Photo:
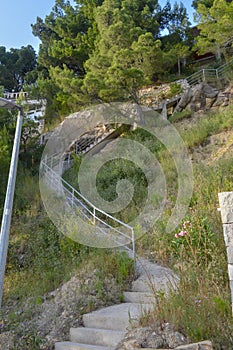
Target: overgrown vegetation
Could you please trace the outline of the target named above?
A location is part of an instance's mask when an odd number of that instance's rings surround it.
[[[171,321],[193,341],[208,339],[212,340],[215,349],[230,349],[233,345],[232,332],[233,328],[230,291],[228,280],[226,250],[223,238],[222,227],[220,216],[217,212],[218,204],[218,192],[232,191],[233,183],[232,173],[233,169],[233,160],[229,151],[227,158],[217,160],[209,164],[201,161],[194,163],[194,191],[189,210],[179,228],[174,232],[165,234],[166,219],[159,222],[154,230],[144,240],[144,249],[149,246],[151,255],[157,260],[169,266],[180,275],[180,283],[176,292],[172,293],[168,299],[161,294],[155,295],[155,312],[150,315],[148,323],[152,324],[157,321]],[[209,135],[232,129],[232,107],[223,111],[203,116],[198,123],[185,131],[182,135],[191,154],[198,145],[205,144]],[[165,154],[163,149],[163,156],[160,158],[164,171],[171,175],[171,169],[167,169],[167,163]],[[168,182],[173,182],[171,189],[176,185],[173,176],[169,176]],[[171,191],[170,202],[172,208],[174,204]],[[167,211],[168,218],[171,210],[168,204]]]
[[[33,27],[33,33],[42,40],[38,57],[31,46],[8,52],[0,46],[0,83],[5,89],[18,91],[23,87],[30,90],[31,95],[47,99],[46,122],[51,128],[62,120],[69,113],[101,101],[138,101],[138,88],[149,84],[175,80],[183,73],[192,73],[194,67],[185,63],[193,59],[193,51],[204,54],[210,51],[218,56],[217,66],[222,59],[228,60],[231,54],[232,32],[232,10],[233,2],[224,0],[194,0],[193,5],[197,12],[199,34],[194,48],[193,35],[183,3],[160,7],[157,0],[141,1],[105,1],[99,0],[75,1],[73,7],[69,2],[56,0],[54,8],[44,21],[39,17]],[[193,341],[212,339],[215,349],[233,349],[233,325],[225,246],[223,240],[221,220],[218,212],[218,192],[233,190],[233,159],[229,151],[226,158],[214,159],[210,162],[194,161],[194,190],[190,206],[185,218],[175,232],[165,233],[166,222],[175,204],[178,189],[177,170],[171,156],[164,146],[147,132],[137,129],[122,135],[143,144],[157,157],[166,177],[168,197],[163,215],[154,228],[137,243],[137,250],[152,260],[169,266],[180,275],[178,289],[167,298],[160,293],[155,294],[155,310],[143,319],[144,323],[171,322]],[[122,290],[128,287],[133,277],[133,262],[125,254],[82,246],[61,234],[46,215],[41,202],[38,186],[38,169],[42,150],[33,137],[22,141],[16,188],[11,234],[4,290],[3,309],[0,319],[0,330],[15,335],[13,349],[39,349],[44,340],[44,335],[38,334],[36,328],[28,325],[38,313],[40,308],[58,288],[74,276],[85,282],[86,274],[91,273],[91,287],[83,283],[84,298],[76,303],[74,310],[77,317],[96,308],[113,302],[111,291],[106,287],[110,277],[117,289],[117,300],[122,301]],[[122,221],[129,222],[138,214],[145,203],[147,195],[147,181],[142,171],[129,161],[116,159],[107,163],[99,171],[96,184],[100,195],[107,201],[117,198],[116,184],[118,180],[126,179],[132,182],[135,190],[131,203],[117,215]],[[196,148],[204,148],[211,135],[231,130],[233,125],[233,106],[219,112],[196,116],[186,111],[175,115],[169,120],[176,125],[192,157]],[[16,118],[14,113],[0,110],[0,215],[2,212]],[[78,189],[77,174],[81,160],[75,157],[73,168],[63,176]],[[173,83],[167,97],[181,93],[181,85]],[[169,32],[168,36],[160,37],[165,28]],[[227,81],[233,80],[230,72]],[[31,127],[28,120],[25,128]],[[0,86],[2,96],[4,88]]]
[[[183,332],[193,341],[198,341],[208,339],[212,340],[215,349],[229,349],[233,346],[232,329],[233,325],[231,313],[231,303],[227,269],[226,250],[223,238],[222,227],[220,216],[217,211],[218,205],[218,192],[231,191],[233,186],[233,160],[229,151],[226,158],[214,160],[211,164],[201,161],[194,162],[194,190],[189,209],[184,219],[176,231],[171,233],[165,233],[166,223],[175,204],[178,186],[177,181],[177,170],[167,150],[147,132],[138,129],[125,135],[142,143],[154,153],[158,159],[166,176],[168,191],[167,205],[162,220],[158,221],[154,229],[145,236],[137,243],[140,254],[149,254],[152,260],[158,261],[170,267],[178,273],[180,280],[177,291],[168,298],[159,293],[155,295],[155,310],[145,319],[151,325],[166,321],[173,322],[176,327]],[[189,115],[182,116],[182,123],[175,121],[176,126],[180,132],[191,154],[202,144],[203,148],[211,135],[232,130],[233,120],[233,110],[231,106],[224,110],[209,113],[201,116],[199,120]],[[130,162],[123,160],[119,162],[111,162],[107,171],[107,163],[101,171],[97,182],[97,186],[101,195],[108,200],[114,198],[116,181],[124,176],[131,180],[134,185],[141,181],[143,192],[146,187],[137,168],[131,168]],[[143,202],[139,194],[138,202],[132,201],[131,206],[131,214],[140,211]],[[127,217],[126,213],[130,208],[126,208],[125,213],[121,213],[121,218]],[[70,180],[74,174],[72,169],[69,174]],[[129,173],[123,171],[128,168]]]

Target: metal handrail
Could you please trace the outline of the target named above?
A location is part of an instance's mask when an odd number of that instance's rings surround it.
[[[62,185],[63,191],[65,190],[66,194],[66,198],[71,202],[71,206],[75,205],[76,207],[86,219],[88,219],[93,225],[97,225],[99,229],[103,232],[107,234],[108,232],[98,225],[97,222],[103,225],[108,230],[115,232],[121,236],[127,238],[131,241],[133,258],[135,261],[135,243],[134,228],[102,210],[96,206],[86,198],[78,191],[74,188],[65,180],[55,172],[53,168],[60,164],[60,160],[57,155],[53,156],[44,158],[41,162],[41,166],[46,176],[50,181],[52,180],[54,185],[54,180],[58,183]],[[106,221],[102,218],[97,215],[101,214],[110,220],[114,222],[117,226],[115,227]],[[119,225],[125,228],[131,232],[128,234],[122,230],[119,229]],[[80,209],[80,205],[89,215],[89,216]],[[79,205],[75,204],[78,200]],[[48,165],[50,163],[51,167]]]
[[[189,75],[186,79],[190,86],[191,87],[195,85],[200,82],[199,78],[202,81],[204,81],[208,78],[213,77],[217,79],[217,80],[222,76],[224,75],[224,71],[228,70],[230,67],[231,65],[233,69],[233,60],[230,61],[222,65],[216,69],[203,69],[199,71],[194,73],[190,76]],[[213,74],[210,73],[214,72],[213,73]]]
[[[217,80],[220,78],[224,77],[225,73],[232,67],[233,69],[233,60],[232,60],[215,69],[213,68],[206,68],[202,69],[183,79],[185,81],[188,83],[187,87],[192,87],[202,82],[215,79]],[[164,99],[162,97],[160,100],[159,96],[166,92],[167,88],[168,87],[164,86],[165,87],[158,91],[157,95],[157,99],[156,103],[158,107]],[[173,82],[179,84],[181,80],[177,80]]]

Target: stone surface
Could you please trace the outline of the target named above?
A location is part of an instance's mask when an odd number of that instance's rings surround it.
[[[133,329],[127,333],[125,337],[121,343],[117,346],[116,350],[128,350],[138,348],[144,348],[157,349],[161,348],[165,349],[166,348],[173,349],[180,345],[187,344],[187,340],[182,333],[175,331],[173,325],[169,323],[165,323],[154,327],[140,327]]]
[[[190,344],[179,346],[174,349],[181,350],[213,350],[213,347],[211,342],[209,341],[204,341],[202,342],[201,342]]]
[[[173,273],[171,269],[160,266],[156,264],[145,263],[142,259],[141,261],[140,270],[140,275],[138,279],[132,283],[132,291],[137,292],[149,292],[155,295],[157,292],[161,291],[168,294],[171,289],[176,289],[179,282],[177,276]]]
[[[206,98],[206,109],[210,109],[213,105],[215,101],[215,98]]]
[[[125,292],[123,293],[124,297],[124,301],[127,302],[145,303],[152,303],[156,301],[155,299],[155,295],[153,293],[147,292]]]
[[[227,254],[228,264],[233,264],[233,245],[229,246],[227,248]]]
[[[115,347],[123,338],[126,332],[108,330],[104,329],[98,329],[92,328],[80,327],[78,328],[71,328],[70,331],[70,339],[72,342],[83,343],[87,343],[92,345],[96,345],[110,347]]]
[[[200,110],[205,110],[209,109],[213,107],[221,107],[228,106],[232,95],[232,91],[229,92],[229,89],[224,91],[219,91],[215,88],[211,86],[206,83],[200,83],[191,88],[184,93],[175,109],[175,112],[180,112],[185,109],[190,110],[194,112],[198,112]]]
[[[89,345],[76,343],[70,342],[60,342],[55,344],[55,350],[114,350],[114,348],[110,348],[99,346]]]
[[[83,322],[85,327],[92,328],[100,328],[104,329],[125,331],[127,328],[132,326],[138,323],[140,317],[144,311],[149,311],[149,304],[125,303],[120,303],[122,304],[115,305],[98,310],[92,312],[87,314],[83,315]]]
[[[205,84],[203,85],[203,89],[202,89],[204,94],[205,94],[206,97],[211,99],[216,98],[216,97],[218,94],[218,90],[215,88],[209,85]]]
[[[230,280],[230,284],[231,294],[231,299],[233,303],[233,280]]]
[[[225,244],[228,248],[228,246],[233,246],[233,223],[231,224],[223,224],[223,232],[224,236]]]
[[[222,223],[233,223],[233,192],[222,192],[218,194],[220,206],[221,211]]]

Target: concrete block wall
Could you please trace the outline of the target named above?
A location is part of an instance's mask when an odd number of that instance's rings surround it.
[[[232,309],[232,315],[233,313],[233,192],[223,192],[218,194],[219,198],[220,208],[223,227],[223,229],[224,239],[227,251],[228,266],[228,270],[231,293]]]

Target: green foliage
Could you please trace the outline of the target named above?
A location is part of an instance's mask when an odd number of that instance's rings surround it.
[[[170,84],[170,89],[167,95],[166,94],[166,98],[170,99],[171,98],[182,93],[182,88],[181,84],[175,82]]]
[[[10,159],[10,155],[11,145],[8,131],[6,127],[4,126],[0,131],[0,167],[1,171],[0,184],[0,217],[1,217],[3,205],[5,197],[7,181],[8,167],[9,169]]]
[[[161,49],[160,30],[167,28],[169,32],[174,34],[179,42],[186,40],[184,34],[188,25],[187,13],[183,5],[175,4],[173,8],[167,4],[162,10],[157,0],[98,1],[88,0],[74,6],[67,1],[57,1],[50,14],[43,20],[37,17],[37,23],[32,26],[34,35],[38,36],[41,41],[40,51],[38,56],[37,83],[39,94],[47,98],[47,104],[46,119],[50,122],[52,117],[62,117],[87,105],[101,101],[118,101],[131,99],[138,101],[137,91],[140,87],[155,80],[176,63],[177,58],[174,59],[174,53],[170,53],[170,59],[166,59],[167,52],[163,53]],[[187,55],[182,52],[181,60]]]
[[[4,95],[4,86],[2,85],[0,85],[0,97],[2,97],[3,99]]]
[[[191,208],[189,214],[186,218],[179,230],[175,233],[174,238],[171,242],[172,249],[174,250],[174,255],[177,259],[179,261],[187,265],[194,265],[194,267],[202,269],[207,269],[210,264],[212,260],[213,253],[216,248],[214,240],[215,236],[210,227],[207,218],[202,218],[200,214],[196,211]]]
[[[183,119],[190,118],[192,117],[192,112],[190,111],[185,110],[181,112],[178,112],[172,115],[169,119],[170,122],[174,123],[179,121]]]
[[[200,4],[207,6],[205,7],[209,8],[213,5],[213,1],[215,0],[193,0],[192,5],[196,10],[198,7],[198,5],[202,5]]]
[[[220,112],[213,113],[207,114],[202,118],[200,119],[195,128],[190,128],[189,130],[181,131],[181,135],[188,148],[192,148],[198,145],[202,144],[207,137],[213,134],[217,133],[221,131],[230,129],[232,127],[233,115],[233,110],[231,105],[230,107],[225,109]]]
[[[231,41],[233,33],[232,17],[233,13],[233,3],[225,0],[214,0],[212,6],[200,3],[197,8],[199,25],[200,34],[197,39],[196,47],[201,54],[209,52],[214,52],[220,58],[221,53],[225,54],[225,44]]]
[[[232,331],[233,327],[231,313],[231,306],[227,267],[226,251],[222,231],[222,225],[220,215],[215,214],[218,203],[218,192],[231,191],[233,182],[232,171],[232,158],[218,160],[209,165],[198,163],[194,164],[194,191],[189,210],[179,228],[174,232],[164,234],[167,220],[170,215],[174,203],[176,180],[172,175],[176,170],[166,160],[165,150],[159,150],[157,154],[166,175],[167,183],[172,190],[168,192],[168,198],[164,214],[164,218],[158,221],[153,231],[144,241],[145,248],[148,243],[150,254],[154,259],[170,266],[180,275],[180,281],[177,285],[177,290],[167,298],[160,294],[156,294],[154,299],[155,309],[150,315],[144,318],[144,322],[151,325],[159,321],[171,322],[194,342],[210,338],[216,349],[232,349]],[[199,121],[183,134],[188,147],[197,146],[201,143],[206,142],[206,138],[210,135],[232,127],[232,107],[219,113],[202,116]],[[178,121],[175,126],[180,127]],[[169,168],[174,169],[170,173]],[[191,135],[195,136],[195,141]]]
[[[0,48],[0,85],[3,85],[5,89],[17,91],[21,90],[24,84],[24,82],[28,73],[35,69],[36,65],[36,55],[35,51],[32,46],[28,45],[19,49],[15,49],[11,48],[10,51],[6,51],[6,48],[2,46]],[[28,79],[28,83],[34,83],[34,80]]]

